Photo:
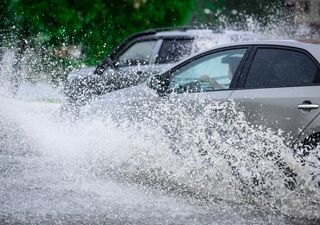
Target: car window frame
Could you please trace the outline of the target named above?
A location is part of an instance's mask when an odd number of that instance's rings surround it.
[[[160,35],[152,34],[147,36],[137,37],[130,38],[125,41],[119,45],[119,47],[112,51],[112,53],[107,57],[109,57],[115,62],[118,60],[120,55],[122,54],[135,43],[145,41],[151,41],[155,40],[156,41],[161,41],[161,45],[157,47],[158,43],[158,42],[156,44],[154,48],[154,54],[151,59],[149,64],[146,65],[153,65],[157,55],[162,45],[163,38],[164,39],[194,39],[194,37],[193,36],[183,35],[171,35],[173,36]],[[163,64],[158,64],[161,65]]]
[[[147,36],[137,37],[137,35],[132,35],[134,36],[131,36],[123,42],[119,44],[116,48],[112,50],[110,54],[100,62],[96,65],[95,72],[93,73],[99,74],[103,74],[107,68],[117,69],[118,68],[123,66],[116,65],[119,59],[120,55],[124,52],[134,44],[140,41],[156,40],[157,42],[152,52],[157,55],[157,52],[155,52],[155,49],[158,44],[159,38],[156,37],[151,35]],[[153,60],[154,56],[154,54],[150,60],[150,63],[145,65],[151,65],[151,61]],[[98,73],[98,70],[102,70],[100,71]]]
[[[292,86],[272,87],[257,87],[251,88],[245,87],[245,84],[251,67],[256,54],[257,54],[258,49],[278,49],[291,51],[295,51],[303,54],[309,58],[317,67],[320,72],[320,63],[310,52],[305,49],[297,47],[292,46],[278,45],[273,45],[263,44],[261,45],[252,45],[252,51],[245,65],[244,65],[242,74],[240,76],[239,81],[236,88],[238,90],[249,90],[260,89],[281,88],[286,88],[301,87],[316,86],[320,86],[320,82],[319,84],[305,85]]]
[[[232,79],[230,83],[230,85],[228,89],[215,90],[206,92],[207,93],[219,91],[231,91],[236,89],[241,75],[244,68],[248,60],[251,55],[253,46],[251,45],[246,44],[242,45],[237,45],[218,48],[203,52],[191,57],[186,59],[159,76],[160,80],[165,83],[168,83],[173,73],[186,65],[202,57],[212,54],[224,51],[247,48],[247,50],[238,66]],[[167,89],[162,93],[157,93],[161,95],[161,96],[170,94],[173,93],[169,91],[167,86]],[[203,92],[194,92],[194,94],[199,93],[205,93]],[[178,93],[181,94],[183,93]],[[193,93],[188,93],[191,94]]]
[[[161,38],[157,38],[157,41],[152,53],[152,55],[150,59],[150,63],[146,65],[156,65],[155,62],[157,58],[157,56],[161,48],[163,41],[163,39]]]
[[[151,58],[149,64],[144,64],[147,65],[166,65],[164,64],[155,64],[156,58],[162,45],[163,39],[178,39],[182,38],[194,40],[195,38],[194,36],[186,34],[180,35],[169,35],[171,36],[163,35],[159,35],[155,33],[151,34],[144,35],[139,34],[133,35],[128,38],[122,42],[108,54],[106,58],[105,58],[96,65],[95,73],[98,74],[103,74],[104,72],[107,68],[111,68],[116,69],[120,67],[116,65],[116,64],[120,55],[135,43],[141,41],[156,40],[157,42],[154,48],[153,53],[154,53]],[[99,69],[102,71],[97,72],[98,70]],[[113,64],[111,65],[108,64]]]

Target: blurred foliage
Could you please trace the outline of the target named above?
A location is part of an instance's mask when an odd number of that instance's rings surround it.
[[[40,1],[34,0],[2,0],[0,4],[0,23],[2,34],[12,32],[21,39],[29,39],[32,37],[34,42],[40,43],[46,46],[60,48],[64,46],[77,45],[82,47],[82,51],[86,57],[85,61],[90,64],[94,64],[98,61],[105,57],[106,53],[116,46],[132,33],[150,28],[165,26],[174,26],[187,23],[191,18],[195,3],[194,0],[164,0],[160,1],[154,0],[81,0],[44,0]]]
[[[234,26],[240,28],[244,28],[247,24],[247,20],[249,17],[253,19],[258,22],[262,26],[269,24],[267,23],[273,22],[279,18],[283,19],[284,11],[285,0],[197,0],[197,12],[194,14],[193,23],[198,24],[205,24],[209,23],[213,25],[217,24],[227,26]]]
[[[140,31],[151,28],[161,27],[176,26],[190,23],[191,19],[198,24],[207,24],[216,25],[223,16],[227,23],[239,24],[244,23],[248,16],[253,16],[263,23],[267,23],[268,17],[266,16],[275,14],[275,10],[284,4],[284,0],[183,0],[161,0],[163,1],[154,0],[45,0],[39,1],[35,0],[0,0],[0,25],[2,40],[13,35],[19,39],[28,39],[33,38],[33,41],[48,47],[61,48],[72,45],[81,46],[83,52],[86,57],[85,61],[90,64],[94,64],[103,58],[113,48],[131,34]]]
[[[262,23],[267,23],[271,15],[284,4],[284,0],[182,0],[63,0],[0,0],[0,44],[15,45],[22,52],[27,48],[35,49],[42,59],[41,64],[45,73],[54,71],[51,77],[55,80],[63,80],[68,72],[74,67],[78,67],[84,63],[88,65],[94,65],[99,61],[105,58],[108,53],[131,34],[151,28],[176,26],[194,23],[214,26],[222,23],[244,26],[247,18],[251,16]],[[80,48],[83,58],[70,57],[69,50],[73,47]]]

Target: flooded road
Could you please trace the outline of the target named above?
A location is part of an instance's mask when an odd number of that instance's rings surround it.
[[[210,162],[203,158],[198,159],[178,156],[170,148],[170,142],[161,131],[145,126],[124,126],[107,117],[93,116],[76,121],[60,119],[60,104],[37,99],[12,98],[7,96],[0,96],[0,224],[319,224],[319,191],[307,185],[296,191],[290,191],[280,182],[281,175],[269,178],[275,182],[265,190],[256,191],[258,187],[242,182],[247,178],[238,179],[225,161],[229,162],[226,157],[212,152]],[[239,164],[240,172],[257,165],[252,164]],[[224,147],[226,151],[236,151],[228,145],[216,143],[220,150]],[[272,171],[268,174],[282,174],[266,162],[266,166]],[[263,174],[266,169],[262,166],[255,169],[256,174]],[[201,131],[194,129],[198,136],[193,139],[202,138]],[[274,148],[273,144],[279,142],[270,141],[270,147]],[[244,159],[244,152],[238,151]],[[190,135],[194,131],[186,130]]]

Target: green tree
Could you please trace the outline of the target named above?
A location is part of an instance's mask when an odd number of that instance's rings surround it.
[[[0,47],[2,43],[3,44],[8,44],[7,41],[8,40],[12,39],[11,37],[12,33],[12,29],[14,29],[14,23],[12,18],[14,17],[14,14],[9,10],[10,0],[3,0],[1,1],[0,2],[0,41],[1,39]]]
[[[0,6],[2,10],[0,14],[1,18],[6,18],[0,22],[2,34],[6,30],[10,30],[9,26],[16,26],[16,37],[24,39],[32,39],[46,46],[53,47],[58,47],[64,45],[82,45],[84,54],[86,55],[86,62],[93,64],[100,60],[113,48],[131,34],[135,32],[150,28],[165,26],[175,26],[187,23],[191,18],[194,6],[194,0],[188,0],[184,1],[176,0],[165,0],[161,1],[153,0],[84,0],[80,1],[72,0],[45,0],[41,1],[29,0],[3,0]]]

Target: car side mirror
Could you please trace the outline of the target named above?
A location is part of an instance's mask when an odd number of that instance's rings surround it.
[[[112,59],[109,57],[108,56],[106,60],[105,61],[105,65],[108,67],[112,67],[110,68],[114,67],[114,63]]]
[[[101,75],[107,68],[113,68],[114,66],[114,64],[111,58],[109,57],[107,57],[107,58],[102,61],[102,62],[97,65],[95,70],[94,73],[97,74]]]
[[[154,75],[156,76],[151,77],[148,83],[148,85],[151,89],[156,90],[160,95],[160,93],[164,93],[167,90],[168,86],[168,81],[163,79],[163,77],[159,75]]]
[[[154,90],[158,90],[161,85],[160,82],[159,75],[154,75],[156,76],[151,77],[148,82],[148,87],[149,87]]]

